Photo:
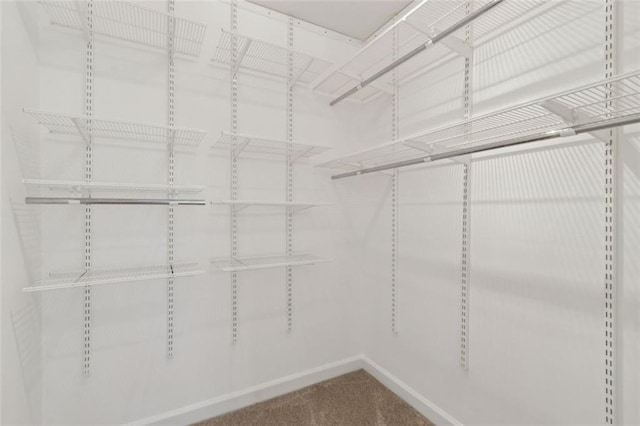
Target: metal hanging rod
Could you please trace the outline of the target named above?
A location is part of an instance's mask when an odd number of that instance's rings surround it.
[[[205,200],[173,199],[140,199],[118,198],[98,198],[80,197],[76,198],[58,197],[25,197],[25,204],[65,205],[151,205],[206,205]]]
[[[359,84],[330,102],[330,107],[352,95],[381,77],[408,60],[432,46],[436,44],[446,37],[467,25],[505,0],[493,0],[446,29],[440,32],[431,38],[425,43],[409,52],[363,81]]]
[[[423,157],[402,161],[367,168],[351,172],[344,173],[332,176],[331,179],[333,180],[392,169],[414,165],[476,153],[533,142],[588,133],[611,128],[633,124],[640,123],[640,113],[636,113],[625,117],[615,118],[594,123],[576,125],[531,135],[465,148],[429,155]]]

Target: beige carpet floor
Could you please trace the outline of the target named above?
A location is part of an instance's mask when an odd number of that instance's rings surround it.
[[[362,369],[355,372],[340,376],[276,398],[266,401],[198,423],[197,426],[323,426],[327,425],[362,426],[429,426],[433,424]]]

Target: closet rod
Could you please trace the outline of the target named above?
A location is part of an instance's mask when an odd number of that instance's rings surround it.
[[[138,199],[116,198],[82,198],[38,197],[25,197],[25,204],[52,204],[73,205],[77,204],[86,205],[92,205],[96,204],[101,205],[206,205],[205,200],[171,199]]]
[[[409,52],[362,82],[330,102],[330,106],[334,105],[350,96],[368,85],[421,52],[436,44],[441,40],[467,25],[505,0],[493,0],[446,29],[431,38],[425,43]]]
[[[392,169],[425,163],[450,158],[512,146],[562,137],[577,135],[622,126],[633,124],[640,123],[640,113],[624,117],[605,120],[595,123],[583,124],[521,137],[482,145],[465,148],[442,153],[429,155],[414,159],[406,160],[344,173],[332,176],[331,179],[333,180]]]

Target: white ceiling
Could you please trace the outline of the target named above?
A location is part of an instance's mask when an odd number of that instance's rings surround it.
[[[412,2],[411,0],[248,0],[251,2],[276,11],[361,40],[365,40],[394,16]]]

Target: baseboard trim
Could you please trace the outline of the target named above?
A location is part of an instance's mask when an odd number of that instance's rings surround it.
[[[130,423],[131,426],[146,425],[186,425],[198,422],[294,391],[344,374],[364,368],[362,356],[358,355],[301,372],[257,385],[240,391],[234,392],[177,409]]]
[[[366,371],[427,418],[437,425],[461,425],[463,424],[376,363],[364,355],[358,355],[264,383],[239,391],[224,395],[130,423],[131,426],[150,425],[186,425],[198,422],[260,402],[351,372],[361,369]]]
[[[423,396],[366,356],[362,356],[363,368],[366,371],[398,396],[431,421],[437,425],[449,425],[462,426],[463,424],[431,401]]]

